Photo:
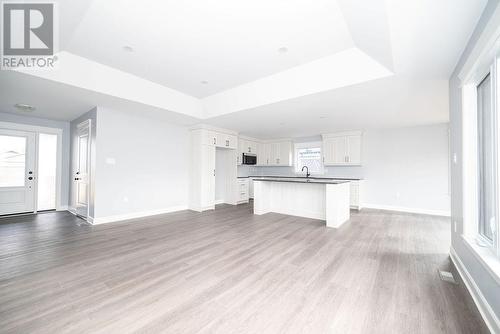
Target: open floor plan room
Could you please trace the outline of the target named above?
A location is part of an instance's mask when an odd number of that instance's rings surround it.
[[[0,8],[0,333],[67,333],[218,333],[225,334],[296,333],[371,334],[500,333],[500,0],[232,0],[134,1],[130,0],[24,1],[4,0]]]

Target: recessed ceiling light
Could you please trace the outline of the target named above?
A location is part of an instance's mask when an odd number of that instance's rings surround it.
[[[21,104],[19,103],[14,105],[14,107],[20,111],[27,112],[33,112],[36,108],[30,105],[26,104]]]
[[[324,116],[321,116],[318,118],[322,119],[326,119],[328,117]]]
[[[288,48],[286,47],[280,47],[278,50],[278,52],[283,54],[288,52]]]
[[[127,52],[133,52],[134,50],[134,48],[128,45],[124,46],[123,45],[123,50]]]
[[[209,83],[207,82],[209,81],[203,80],[201,81],[200,82],[200,83],[205,85]]]
[[[284,126],[285,124],[286,123],[282,122],[278,124],[281,126]]]

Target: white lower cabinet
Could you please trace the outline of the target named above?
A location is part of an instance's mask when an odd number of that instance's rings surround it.
[[[244,203],[248,203],[249,201],[249,178],[239,178],[237,182],[238,184],[238,188],[237,186],[238,192],[238,198],[237,203],[239,204]]]
[[[355,181],[351,181],[350,184],[350,206],[352,209],[361,210],[363,206],[363,199],[362,194],[363,194],[362,190],[364,181],[362,180],[357,180]]]

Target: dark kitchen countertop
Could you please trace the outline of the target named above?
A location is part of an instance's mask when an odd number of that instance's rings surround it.
[[[241,177],[237,177],[240,178],[252,178],[257,179],[257,178],[261,179],[270,178],[276,178],[297,179],[306,179],[306,177],[304,176],[281,176],[261,175],[249,175],[251,176]],[[312,176],[314,177],[310,177],[307,179],[322,180],[330,180],[351,181],[359,181],[364,179],[358,178],[350,178],[330,177],[316,177]]]
[[[296,177],[292,177],[288,178],[284,177],[266,177],[264,178],[255,178],[252,180],[256,181],[279,182],[299,183],[320,184],[341,184],[351,182],[348,180],[344,180],[324,179],[316,178]]]

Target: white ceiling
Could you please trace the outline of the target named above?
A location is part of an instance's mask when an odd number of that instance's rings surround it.
[[[294,137],[306,137],[336,131],[414,126],[448,122],[448,80],[417,80],[401,77],[388,77],[360,84],[276,103],[253,109],[228,114],[209,119],[207,122],[218,127],[229,128],[251,137],[268,139]]]
[[[67,51],[128,72],[196,97],[203,97],[337,52],[353,46],[351,37],[336,1],[326,0],[307,1],[303,0],[184,0],[180,1],[174,0],[161,1],[155,0],[107,0],[94,1],[81,20],[67,47]],[[121,48],[125,45],[133,46],[135,52],[127,53]],[[287,47],[290,51],[284,55],[277,51],[281,47]],[[204,80],[209,81],[206,85],[199,83]]]
[[[142,109],[154,117],[166,118],[184,124],[202,121],[262,138],[307,136],[335,130],[418,125],[448,121],[448,79],[488,0],[320,0],[316,1],[296,0],[224,0],[144,1],[118,0],[96,1],[86,0],[64,1],[59,2],[61,47],[66,53],[75,55],[71,66],[48,73],[25,72],[0,72],[0,110],[14,113],[13,103],[26,103],[36,106],[35,116],[66,120],[71,120],[96,105],[132,110]],[[355,58],[349,65],[335,60],[350,52],[365,55],[374,64],[365,72],[383,73],[376,66],[383,68],[389,74],[365,75],[349,82],[349,68],[362,68]],[[135,82],[127,90],[115,91],[110,88],[126,84],[113,68],[128,73],[127,82]],[[215,99],[225,108],[203,112],[201,108]],[[134,52],[123,52],[123,45],[133,46]],[[288,47],[288,53],[277,52],[279,47]],[[297,89],[300,85],[314,89]]]

